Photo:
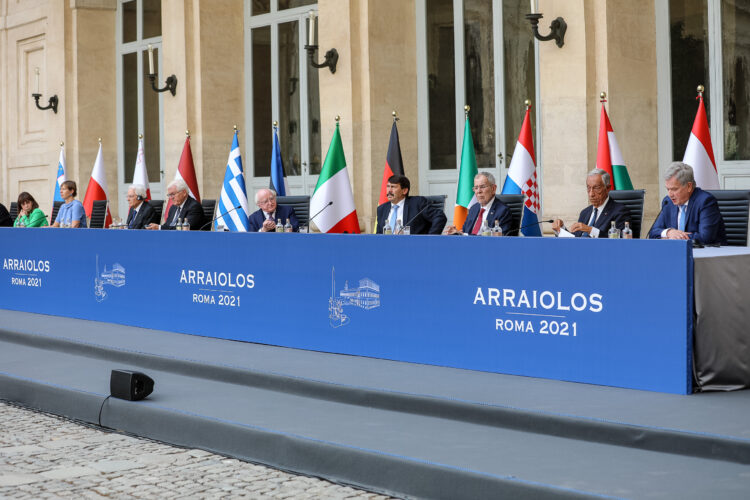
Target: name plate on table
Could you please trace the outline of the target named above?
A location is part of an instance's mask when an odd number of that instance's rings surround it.
[[[0,228],[0,243],[2,308],[266,344],[494,372],[682,394],[691,393],[693,273],[692,251],[688,242],[635,240],[295,234],[268,234]]]

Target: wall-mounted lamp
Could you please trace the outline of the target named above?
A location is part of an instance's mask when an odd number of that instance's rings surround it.
[[[336,73],[336,67],[339,56],[337,51],[334,47],[325,53],[325,61],[319,64],[315,62],[314,55],[318,47],[316,40],[316,25],[317,17],[314,11],[309,11],[308,38],[308,44],[304,47],[307,51],[309,56],[311,67],[318,68],[328,67],[332,73]]]
[[[156,92],[163,92],[169,90],[174,97],[176,93],[177,80],[176,76],[173,74],[166,78],[165,87],[161,88],[162,89],[157,88],[155,83],[157,75],[156,75],[154,70],[153,47],[149,43],[148,48],[149,72],[148,77],[151,83],[152,89]]]
[[[43,110],[52,109],[55,114],[57,113],[58,101],[57,95],[53,95],[53,96],[49,98],[47,106],[43,107],[39,105],[39,101],[42,95],[39,91],[40,70],[37,66],[35,69],[36,88],[36,92],[32,94],[38,109]]]
[[[531,6],[531,13],[525,16],[531,24],[532,30],[536,39],[543,41],[556,40],[557,46],[561,48],[564,44],[564,38],[567,28],[567,24],[562,17],[558,17],[550,24],[550,34],[545,36],[540,36],[538,29],[539,20],[543,17],[543,13],[535,13],[535,0],[530,0]]]

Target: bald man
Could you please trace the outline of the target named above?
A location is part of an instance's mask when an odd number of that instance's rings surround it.
[[[277,206],[276,199],[276,194],[273,190],[264,188],[257,191],[255,195],[255,201],[259,209],[249,216],[249,227],[248,232],[275,232],[277,220],[281,220],[282,225],[289,219],[294,232],[299,232],[299,223],[292,207],[281,206]]]

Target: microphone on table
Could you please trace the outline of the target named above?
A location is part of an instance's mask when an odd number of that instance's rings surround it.
[[[319,215],[330,206],[333,205],[333,200],[331,200],[321,209],[313,216],[308,219],[308,233],[309,231],[309,223],[311,222]]]
[[[657,220],[658,220],[664,209],[670,201],[668,198],[664,198],[666,199],[662,202],[662,206],[659,213],[657,215],[649,230],[646,234],[646,238],[644,239],[649,239],[649,236],[655,225]]]
[[[413,221],[422,213],[427,209],[431,207],[432,205],[431,203],[427,203],[424,207],[405,224],[402,226],[410,226]]]
[[[513,233],[515,232],[517,233],[526,228],[537,226],[543,223],[552,223],[555,221],[551,219],[549,220],[543,220],[530,224],[528,224],[517,229],[509,231],[507,235],[504,236],[509,236]]]
[[[215,218],[207,223],[200,227],[200,230],[202,230],[206,227],[213,224],[213,223],[227,215],[243,207],[240,206],[242,205],[238,205],[224,213]]]

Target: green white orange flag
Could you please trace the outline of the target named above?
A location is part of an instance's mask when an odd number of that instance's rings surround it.
[[[464,223],[470,207],[477,202],[473,190],[474,177],[477,175],[478,171],[468,115],[465,124],[464,137],[463,141],[456,200],[454,211],[453,225],[460,230]]]
[[[322,233],[360,233],[359,224],[348,174],[344,152],[339,130],[339,124],[337,123],[315,190],[310,201],[310,213],[315,219],[310,222],[314,222]]]
[[[602,103],[599,135],[598,142],[597,160],[596,162],[597,168],[607,171],[612,179],[612,189],[617,190],[632,190],[633,186],[612,127],[603,103],[607,101],[602,99]]]

